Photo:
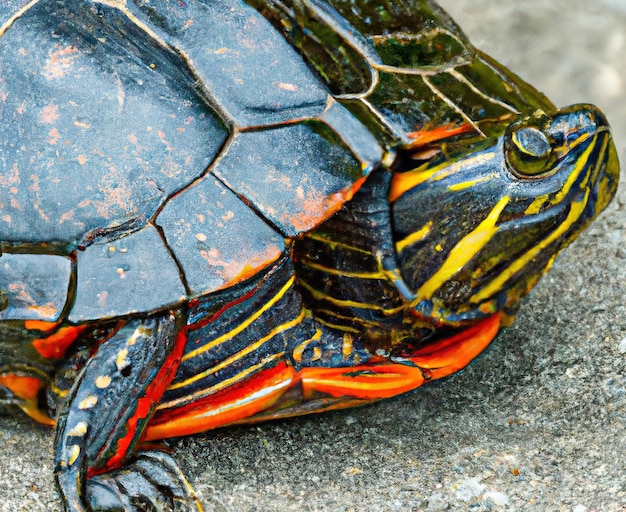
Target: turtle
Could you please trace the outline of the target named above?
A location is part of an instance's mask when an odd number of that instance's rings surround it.
[[[65,510],[200,510],[202,505],[164,444],[165,440],[221,427],[357,406],[405,393],[465,368],[513,320],[520,303],[561,252],[608,205],[616,190],[620,170],[607,119],[595,106],[583,104],[557,109],[544,95],[473,46],[452,19],[432,0],[1,0],[0,15],[0,403],[18,407],[35,420],[54,427],[54,476]]]

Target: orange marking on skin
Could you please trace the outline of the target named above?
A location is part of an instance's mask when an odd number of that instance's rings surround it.
[[[415,364],[427,371],[431,380],[442,378],[458,371],[465,367],[476,357],[485,350],[498,333],[501,325],[501,318],[499,314],[495,314],[454,335],[426,346],[407,358]]]
[[[67,326],[61,328],[56,332],[46,337],[36,339],[32,341],[33,346],[41,356],[47,359],[56,359],[64,356],[67,350],[88,326]]]
[[[458,371],[466,366],[488,346],[498,333],[501,323],[500,316],[496,314],[447,338],[438,341],[404,357],[407,362],[415,365],[382,361],[378,364],[371,363],[353,367],[339,368],[304,368],[299,375],[299,379],[302,383],[304,400],[314,399],[317,394],[321,393],[337,398],[372,400],[387,398],[412,390],[420,386],[426,381],[442,378]]]
[[[469,132],[474,131],[474,127],[469,124],[458,125],[448,124],[429,129],[427,129],[408,133],[407,136],[412,139],[409,148],[417,148],[436,142],[450,138],[454,136]]]
[[[304,368],[298,373],[285,362],[255,375],[228,388],[201,399],[186,403],[180,407],[160,410],[151,421],[142,439],[147,441],[193,434],[227,425],[252,422],[361,405],[368,402],[391,397],[413,390],[428,381],[444,377],[463,368],[486,348],[496,335],[501,324],[500,316],[496,314],[472,326],[405,356],[406,363],[393,363],[383,357],[372,358],[368,364],[339,368]],[[289,389],[295,390],[301,385],[301,394],[289,395],[290,402],[281,403],[281,399]],[[320,405],[315,408],[300,406],[311,399]]]
[[[35,377],[29,376],[22,376],[10,373],[8,374],[0,374],[0,386],[3,386],[9,389],[16,396],[28,400],[35,399],[42,385],[41,380]]]
[[[38,330],[43,332],[47,332],[51,331],[55,329],[59,326],[59,322],[48,321],[34,320],[26,320],[24,323],[24,327],[28,330]]]
[[[175,409],[167,409],[157,414],[150,423],[143,438],[148,441],[193,434],[216,428],[243,420],[271,407],[292,385],[295,377],[295,370],[284,361],[277,365],[261,372],[251,378],[230,387],[222,391]]]
[[[40,409],[38,401],[39,392],[44,385],[42,381],[36,377],[7,373],[9,374],[0,374],[0,386],[10,390],[13,395],[19,399],[18,407],[34,420],[45,425],[53,426],[56,422],[45,412]]]
[[[353,367],[337,368],[304,368],[299,375],[303,388],[303,395],[305,400],[310,400],[317,394],[321,393],[338,398],[369,400],[374,400],[391,397],[414,389],[422,385],[425,380],[419,368],[401,364],[394,364],[385,363],[378,365],[367,364]]]

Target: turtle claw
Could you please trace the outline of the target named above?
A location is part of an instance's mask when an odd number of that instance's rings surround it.
[[[193,490],[171,456],[159,451],[148,451],[138,453],[134,461],[123,468],[92,477],[87,482],[86,499],[90,509],[94,512],[138,512],[142,511],[157,512],[165,511],[186,512],[201,512],[202,508]]]

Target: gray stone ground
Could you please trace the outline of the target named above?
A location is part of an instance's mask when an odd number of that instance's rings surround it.
[[[626,308],[626,186],[623,182],[621,194],[606,214],[560,258],[553,269],[527,300],[514,326],[503,333],[489,351],[462,374],[404,397],[362,409],[220,431],[174,443],[180,463],[201,496],[207,511],[406,511],[413,510],[626,511]],[[511,67],[560,104],[585,101],[597,102],[612,121],[622,162],[626,162],[626,0],[505,0],[441,0],[478,46]],[[0,424],[0,511],[56,511],[60,507],[52,483],[51,433],[21,417],[1,417]]]

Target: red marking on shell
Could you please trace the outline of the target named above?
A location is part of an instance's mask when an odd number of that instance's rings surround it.
[[[48,134],[51,138],[47,140],[50,145],[56,145],[60,136],[60,134],[57,128],[52,128]]]
[[[7,187],[19,185],[21,182],[19,175],[19,171],[17,165],[17,163],[13,163],[11,170],[0,175],[0,186]]]
[[[36,311],[38,316],[43,317],[52,318],[57,316],[58,312],[58,307],[50,302],[42,305],[34,305],[28,308],[33,311]]]
[[[166,147],[168,151],[172,151],[174,149],[167,140],[166,138],[165,131],[164,133],[161,129],[157,130],[157,133],[161,141]]]
[[[45,124],[52,124],[61,117],[58,113],[58,105],[51,104],[42,108],[40,116],[41,122]]]
[[[66,212],[61,215],[59,220],[59,224],[69,221],[74,217],[74,210],[69,210],[71,211]]]
[[[104,197],[104,201],[93,201],[92,203],[100,216],[104,219],[108,219],[115,214],[115,210],[118,209],[123,212],[129,213],[134,213],[138,210],[136,206],[132,201],[132,196],[130,188],[122,179],[123,175],[112,165],[109,172],[101,177],[99,188]]]
[[[268,245],[263,252],[247,258],[227,260],[222,258],[219,250],[215,248],[200,251],[200,255],[209,263],[210,271],[218,276],[223,282],[223,287],[231,286],[257,274],[261,270],[280,257],[282,253],[281,249],[274,245]]]
[[[85,129],[89,129],[90,127],[90,125],[89,124],[82,121],[74,120],[74,122],[73,124],[77,127]]]
[[[103,308],[105,307],[108,296],[108,292],[104,291],[99,294],[98,295],[98,305]]]
[[[59,44],[55,45],[56,50],[50,52],[49,56],[44,65],[42,75],[49,80],[57,79],[69,74],[74,64],[75,59],[79,56],[78,54],[79,50],[77,48],[70,45],[63,47]]]
[[[294,84],[280,82],[279,84],[278,82],[278,86],[280,89],[292,92],[296,92],[298,90],[298,86]]]
[[[36,316],[40,318],[56,318],[59,308],[50,302],[42,304],[38,302],[39,297],[31,295],[26,284],[13,282],[8,284],[7,288],[16,298],[23,308],[27,308],[28,310],[36,312]]]
[[[24,327],[28,330],[38,330],[44,332],[48,332],[54,330],[59,324],[59,322],[50,321],[32,320],[25,320],[24,323]]]
[[[302,211],[288,215],[284,215],[284,219],[294,227],[298,231],[302,232],[307,231],[313,228],[323,221],[327,219],[339,210],[345,202],[349,201],[365,179],[360,179],[354,184],[352,188],[341,190],[333,194],[325,195],[314,189],[308,189],[305,194],[299,186],[296,191],[296,195],[301,201]]]
[[[406,135],[410,138],[413,139],[410,145],[412,149],[421,147],[431,143],[446,139],[461,134],[476,130],[473,126],[469,124],[457,125],[451,124],[447,124],[430,129],[426,129],[414,132],[411,132]]]

